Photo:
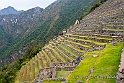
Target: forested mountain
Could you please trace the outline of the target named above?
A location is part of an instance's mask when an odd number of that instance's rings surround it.
[[[23,12],[23,10],[19,11],[18,11],[12,7],[10,6],[1,10],[0,11],[0,15],[4,15],[13,14],[18,14]]]
[[[121,0],[117,1],[107,0],[70,0],[58,0],[52,4],[44,9],[37,7],[24,12],[18,15],[4,15],[0,17],[4,22],[1,21],[0,25],[0,43],[1,47],[0,53],[1,59],[3,58],[5,59],[0,61],[0,66],[4,65],[9,64],[8,66],[5,66],[0,69],[0,83],[11,83],[16,82],[16,83],[32,81],[37,76],[41,75],[37,73],[44,68],[45,72],[44,73],[40,72],[45,75],[49,75],[50,71],[46,71],[47,68],[51,66],[54,61],[59,63],[62,62],[74,61],[75,59],[79,60],[79,57],[82,56],[82,60],[87,60],[80,63],[82,64],[76,68],[72,73],[68,80],[69,83],[84,81],[82,78],[79,80],[73,77],[78,74],[86,76],[83,72],[87,71],[86,75],[89,75],[89,70],[95,67],[97,72],[91,72],[93,75],[98,74],[101,68],[103,71],[103,66],[105,66],[105,70],[108,75],[112,72],[116,73],[115,69],[118,69],[112,66],[118,66],[114,62],[119,63],[120,56],[112,58],[115,56],[120,55],[123,43],[117,43],[117,47],[113,41],[112,35],[118,35],[119,40],[115,38],[116,42],[120,42],[124,40],[122,36],[124,31],[122,26],[123,24],[122,20],[123,16],[123,1]],[[61,35],[62,29],[67,30],[68,28],[67,34],[56,37],[60,31]],[[62,71],[58,72],[58,70],[56,75],[59,73],[58,77],[62,77],[65,72]],[[79,24],[74,25],[75,19],[82,19]],[[62,81],[56,82],[58,81],[49,81],[49,79],[44,83],[55,83],[55,82],[59,83]],[[100,50],[106,49],[112,52],[104,51]],[[99,74],[103,76],[104,71]],[[110,64],[104,64],[105,62],[108,63],[110,60]],[[18,17],[12,20],[10,19],[14,17]],[[115,50],[113,55],[112,51],[110,50]],[[7,21],[3,18],[7,17]],[[72,24],[72,28],[68,29],[71,26]],[[16,25],[22,25],[20,27]],[[116,34],[110,34],[114,32]],[[107,44],[111,42],[113,44]],[[112,57],[108,57],[109,54]],[[89,56],[86,59],[85,56]],[[17,30],[21,33],[16,32]],[[16,19],[19,20],[20,21],[16,21]],[[11,64],[8,63],[14,62]],[[3,25],[5,22],[5,26]],[[68,75],[70,75],[69,73],[68,71]],[[97,79],[100,81],[102,80]],[[118,34],[119,31],[119,36]]]
[[[0,16],[0,32],[1,30],[0,37],[0,41],[2,44],[0,46],[0,53],[8,51],[7,49],[10,47],[13,47],[14,43],[15,44],[22,39],[23,39],[23,37],[27,34],[35,27],[39,24],[42,23],[42,20],[40,20],[40,16],[43,10],[42,8],[37,7],[35,8],[29,9],[29,10],[24,12],[17,15],[17,14],[4,15]],[[5,57],[4,53],[3,55],[2,53],[1,56]]]
[[[75,21],[76,19],[80,19],[80,18],[83,14],[84,16],[86,12],[90,10],[90,9],[95,3],[99,1],[100,0],[57,0],[46,8],[44,9],[37,7],[21,13],[17,15],[18,14],[4,15],[0,16],[0,39],[0,59],[5,58],[6,60],[2,61],[4,60],[0,61],[5,65],[18,58],[15,57],[17,57],[24,54],[26,49],[28,49],[28,45],[31,43],[41,46],[41,47],[46,43],[52,38],[60,32],[65,28],[69,28]],[[11,59],[10,61],[8,58],[9,56]]]

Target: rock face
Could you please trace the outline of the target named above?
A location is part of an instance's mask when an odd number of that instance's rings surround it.
[[[0,15],[4,15],[13,14],[18,14],[23,12],[23,10],[19,11],[18,11],[12,7],[10,6],[1,10],[0,11]]]

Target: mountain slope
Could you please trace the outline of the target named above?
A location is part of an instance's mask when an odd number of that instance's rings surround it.
[[[118,0],[112,1],[114,0],[108,0],[107,2],[99,7],[98,6],[99,3],[95,4],[95,10],[80,21],[80,24],[75,25],[68,31],[66,35],[56,37],[43,47],[39,53],[35,51],[35,55],[33,55],[34,51],[35,50],[26,53],[28,54],[22,57],[14,63],[8,66],[3,67],[2,69],[3,73],[0,73],[0,77],[2,78],[2,83],[6,81],[11,83],[11,80],[14,80],[15,76],[15,71],[17,71],[22,67],[18,74],[17,78],[17,82],[32,81],[35,77],[39,77],[39,74],[37,74],[39,70],[45,69],[45,73],[41,71],[41,74],[47,75],[52,71],[46,70],[47,68],[51,66],[52,62],[56,62],[56,63],[70,61],[74,61],[78,56],[82,56],[83,54],[84,59],[71,75],[68,75],[71,77],[68,77],[69,83],[78,82],[76,81],[89,82],[96,82],[100,83],[104,81],[105,82],[115,82],[115,79],[104,79],[105,80],[97,79],[92,79],[85,77],[88,79],[83,79],[78,77],[81,76],[90,76],[95,75],[93,76],[102,75],[108,76],[110,75],[114,76],[116,74],[120,58],[121,48],[122,50],[123,44],[124,43],[119,43],[124,40],[124,31],[123,24],[124,26],[123,20],[124,16],[123,11],[124,7],[123,5],[124,1],[122,0]],[[39,41],[36,40],[46,39],[41,41],[40,42],[47,42],[44,40],[47,40],[50,33],[52,33],[52,35],[57,34],[54,30],[54,26],[56,28],[54,23],[58,22],[60,20],[58,20],[61,15],[59,14],[53,13],[56,15],[52,15],[53,17],[51,17],[51,12],[50,15],[43,18],[47,21],[45,21],[34,29],[33,31],[24,37],[24,41],[22,40],[19,42],[15,44],[19,45],[17,47],[28,42],[39,42]],[[49,81],[53,79],[51,79],[45,80],[45,83],[60,83],[60,80],[64,80],[60,78],[59,81]],[[56,73],[59,74],[58,77],[62,76],[63,72],[60,71]],[[76,74],[78,78],[74,79],[74,77]],[[32,58],[31,57],[31,56],[35,56],[30,60],[28,57]],[[57,67],[62,67],[61,63]],[[41,81],[41,79],[36,79],[36,81]],[[48,16],[52,18],[49,19],[45,19],[49,17]],[[61,21],[62,24],[65,21]],[[107,0],[103,0],[101,1],[105,1]],[[114,39],[114,44],[113,42]],[[66,72],[65,70],[64,73]]]
[[[62,0],[57,0],[57,1],[53,3],[45,9],[39,13],[34,13],[37,15],[36,20],[34,17],[34,19],[32,18],[34,14],[31,14],[26,11],[22,13],[18,16],[10,16],[8,15],[7,19],[11,19],[12,17],[16,17],[14,19],[14,23],[16,20],[16,18],[22,18],[17,20],[19,20],[19,24],[18,22],[14,27],[16,28],[13,28],[13,25],[11,21],[10,20],[9,25],[6,25],[7,21],[5,22],[4,26],[3,26],[6,33],[11,35],[13,40],[12,41],[9,45],[9,46],[4,47],[1,51],[0,49],[0,55],[3,59],[6,56],[11,56],[17,52],[25,46],[27,46],[27,44],[31,42],[35,42],[40,41],[39,43],[43,43],[41,44],[43,45],[49,41],[53,36],[58,35],[59,31],[60,32],[65,28],[70,28],[68,27],[74,23],[76,19],[78,19],[91,8],[92,5],[100,0],[66,0],[60,1]],[[12,28],[10,30],[10,24]],[[31,11],[34,12],[34,11],[35,10]],[[54,18],[58,17],[57,18],[57,19]],[[25,23],[25,25],[22,24]],[[36,10],[38,10],[37,8]],[[25,14],[26,12],[26,16]],[[28,19],[30,20],[27,20]]]
[[[123,20],[124,16],[123,11],[124,7],[123,5],[124,1],[120,0],[108,0],[102,5],[98,5],[93,7],[95,10],[82,19],[79,24],[75,24],[72,29],[71,29],[64,35],[59,36],[50,41],[49,42],[49,43],[44,46],[32,59],[23,66],[19,72],[18,77],[17,75],[16,83],[26,81],[35,83],[43,81],[45,83],[60,83],[64,82],[73,83],[81,82],[90,83],[103,83],[101,82],[110,83],[114,83],[116,79],[116,72],[117,72],[120,61],[120,57],[122,50],[124,42],[124,28],[124,24]],[[83,58],[81,62],[78,66],[73,65],[70,63],[76,64],[80,59],[76,57],[80,57],[81,55]],[[66,75],[65,74],[66,78],[61,78],[64,76],[65,72],[69,72],[67,71],[74,71]],[[120,81],[123,83],[123,75],[118,75],[122,77]],[[100,2],[96,4],[100,4],[103,2]],[[69,64],[65,62],[70,62]],[[104,1],[106,0],[101,0]],[[72,68],[74,67],[75,69]]]
[[[0,11],[0,15],[4,15],[13,14],[18,14],[23,12],[23,10],[19,11],[16,10],[12,7],[10,6],[1,10]]]
[[[45,15],[44,19],[48,18],[49,16],[49,19],[43,23],[43,24],[36,28],[36,30],[32,31],[30,35],[32,36],[28,37],[32,39],[32,37],[36,39],[39,39],[37,38],[38,36],[40,40],[41,39],[46,38],[45,42],[47,40],[48,42],[47,37],[51,36],[58,35],[58,32],[62,31],[65,28],[70,28],[68,27],[74,23],[76,19],[79,19],[82,14],[89,10],[91,5],[94,5],[92,4],[98,1],[98,0],[91,1],[89,0],[90,1],[75,0],[77,1],[73,0],[65,0],[61,1],[59,0],[57,1],[48,7],[47,6],[46,10],[43,11],[42,15]],[[54,20],[56,16],[60,16],[59,17],[55,22]],[[35,35],[37,36],[33,35],[35,36],[32,35],[38,33],[36,34],[42,34],[42,35]],[[48,28],[51,28],[50,32],[46,30],[49,30],[50,29]],[[46,24],[49,23],[47,26],[44,24]],[[52,27],[49,25],[50,24],[52,24]],[[43,30],[44,32],[44,33],[43,35],[42,33]],[[47,36],[45,33],[48,32],[50,33],[47,33]],[[49,13],[46,15],[44,14]],[[87,6],[88,4],[89,6],[89,7]],[[53,20],[54,22],[54,23],[52,22]],[[54,15],[51,15],[52,14]],[[28,41],[28,38],[27,39]]]
[[[6,33],[7,36],[10,36],[8,37],[5,37],[3,40],[6,42],[3,43],[7,44],[3,47],[2,47],[0,51],[1,53],[6,50],[7,47],[8,49],[8,46],[13,45],[14,42],[15,44],[16,40],[20,39],[31,31],[33,27],[34,28],[35,27],[43,21],[41,20],[40,19],[41,12],[44,10],[42,8],[36,7],[37,8],[33,8],[20,14],[16,15],[12,14],[14,15],[4,15],[0,16],[0,21],[1,31],[2,29],[5,34],[1,34],[3,33],[0,33],[1,36],[5,36]],[[2,39],[3,38],[0,38],[0,42]],[[7,41],[4,40],[9,40]]]
[[[124,25],[123,20],[124,16],[123,11],[124,7],[123,5],[124,1],[120,0],[116,0],[114,1],[110,0],[106,1],[107,0],[102,0],[94,5],[92,8],[94,8],[94,11],[89,14],[81,20],[79,24],[75,24],[72,28],[68,30],[66,34],[55,37],[49,41],[49,43],[44,46],[36,55],[21,68],[16,79],[16,83],[22,82],[26,82],[26,81],[35,83],[43,81],[45,83],[60,83],[64,82],[75,83],[80,82],[78,81],[89,83],[102,83],[103,81],[106,83],[114,83],[115,81],[115,76],[117,71],[120,58],[121,50],[123,48],[124,40],[124,27],[120,27]],[[56,22],[56,18],[58,19],[58,16],[57,16],[51,23],[53,27],[53,22]],[[70,73],[65,74],[65,73],[70,71]],[[80,57],[82,57],[81,60],[81,64],[80,61]],[[52,30],[50,25],[50,29]],[[63,78],[61,77],[65,77],[65,79]],[[110,78],[108,79],[105,78]]]

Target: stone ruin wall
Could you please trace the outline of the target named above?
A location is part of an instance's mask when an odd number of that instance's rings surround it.
[[[124,49],[123,47],[122,52],[120,62],[118,72],[117,71],[116,83],[124,83]]]
[[[61,78],[57,78],[55,77],[56,75],[56,71],[61,71],[62,70],[69,71],[73,71],[76,67],[81,61],[83,59],[80,55],[75,61],[63,63],[64,62],[54,63],[53,64],[51,67],[47,68],[41,69],[36,77],[33,82],[33,83],[37,83],[40,82],[45,79],[52,79],[50,80],[54,79],[52,80],[56,79],[56,80]],[[62,79],[60,80],[64,80],[66,79]]]

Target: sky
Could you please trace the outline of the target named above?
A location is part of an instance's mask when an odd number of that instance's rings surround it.
[[[45,8],[46,7],[55,1],[57,0],[0,0],[0,10],[4,8],[8,8],[6,7],[11,6],[13,7],[17,10],[27,10],[32,8],[37,7]]]

